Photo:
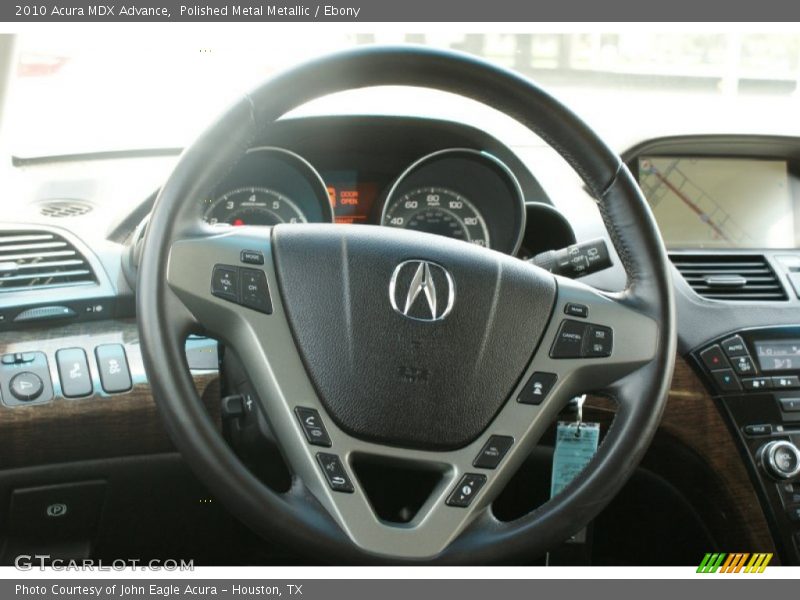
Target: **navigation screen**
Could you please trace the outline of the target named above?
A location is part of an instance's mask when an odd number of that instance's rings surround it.
[[[786,161],[728,158],[640,157],[639,162],[639,182],[655,216],[668,247],[767,248],[794,248],[796,244],[794,206],[790,191],[787,165]]]
[[[761,342],[757,341],[754,343],[759,364],[762,371],[775,371],[800,370],[800,340],[786,340],[788,341],[768,342]]]

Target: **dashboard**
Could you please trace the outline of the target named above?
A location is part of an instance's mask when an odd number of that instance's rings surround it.
[[[789,487],[764,468],[764,447],[787,448],[777,442],[800,444],[800,259],[798,244],[800,139],[747,136],[690,136],[649,141],[622,154],[652,208],[676,269],[675,279],[680,351],[704,385],[700,394],[723,413],[778,541],[789,559],[799,526],[797,476]],[[273,124],[207,197],[197,199],[197,218],[213,228],[335,222],[344,227],[401,227],[445,236],[525,258],[591,238],[585,226],[597,213],[581,184],[547,186],[563,195],[583,198],[591,209],[569,212],[552,204],[543,184],[556,170],[517,147],[510,147],[481,130],[449,121],[402,117],[350,116],[292,118]],[[100,419],[108,405],[141,415],[139,398],[149,397],[135,327],[136,250],[140,247],[161,177],[139,182],[139,164],[153,157],[101,158],[23,164],[19,170],[31,179],[29,207],[43,211],[51,200],[76,206],[78,200],[96,212],[57,217],[43,213],[0,224],[0,252],[21,235],[47,235],[84,260],[85,279],[68,271],[61,286],[44,277],[21,280],[20,268],[7,279],[21,284],[6,288],[0,271],[0,355],[30,355],[25,367],[46,384],[43,397],[8,401],[15,362],[0,369],[0,411],[11,419],[37,411],[58,423],[64,407],[87,410],[86,419]],[[75,366],[58,363],[61,350],[83,349],[88,393],[70,401],[61,381]],[[59,449],[75,443],[69,429],[57,425],[38,434],[31,416],[30,440],[45,433],[59,442],[41,439],[39,463],[64,460]],[[206,386],[216,377],[216,347],[195,339],[187,360]],[[98,458],[114,447],[119,454],[149,452],[132,437],[120,448],[125,435],[112,428],[83,458]],[[119,388],[110,386],[100,361],[111,345],[128,362],[130,382]],[[588,282],[613,291],[625,275],[612,249],[612,268]],[[138,186],[133,198],[116,194],[96,174],[101,164],[115,164],[106,177],[122,188]],[[96,226],[103,194],[112,217],[106,227]],[[165,176],[178,152],[163,155]],[[22,258],[27,270],[34,271],[38,258]],[[156,415],[149,413],[143,426],[157,428]],[[32,458],[20,454],[13,466],[26,466]],[[209,404],[218,390],[209,387]],[[167,442],[158,437],[159,452]]]

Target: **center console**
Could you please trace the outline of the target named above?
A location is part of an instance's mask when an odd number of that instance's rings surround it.
[[[729,418],[755,483],[776,541],[789,564],[800,564],[800,326],[759,328],[739,331],[711,341],[691,353],[696,367],[704,374],[711,389]]]

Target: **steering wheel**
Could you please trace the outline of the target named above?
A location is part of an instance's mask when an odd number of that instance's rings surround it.
[[[543,552],[580,529],[602,510],[633,472],[653,437],[664,407],[675,358],[675,318],[668,258],[652,215],[627,167],[579,118],[528,79],[475,58],[452,52],[406,46],[360,48],[313,61],[277,76],[241,99],[184,151],[155,202],[141,258],[137,304],[141,346],[149,381],[169,433],[187,462],[221,502],[262,536],[291,543],[328,562],[488,564]],[[196,208],[269,125],[294,107],[328,93],[379,85],[419,86],[458,93],[505,112],[541,136],[571,164],[592,192],[628,277],[624,293],[608,293],[552,274],[512,256],[429,234],[365,225],[280,225],[270,228],[241,227],[221,233],[200,222]],[[203,331],[235,350],[255,388],[260,405],[294,478],[290,491],[279,493],[259,482],[228,447],[198,398],[183,350],[187,334]],[[589,391],[612,396],[618,404],[617,416],[589,465],[563,492],[522,518],[503,523],[491,513],[493,501],[570,398]],[[388,523],[377,516],[352,466],[361,459],[437,472],[441,480],[409,523]],[[473,465],[476,457],[493,434],[510,447],[495,469]],[[585,306],[586,318],[569,316],[567,305]]]

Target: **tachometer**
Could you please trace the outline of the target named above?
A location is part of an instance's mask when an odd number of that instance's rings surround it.
[[[307,223],[307,218],[303,213],[289,197],[272,189],[264,187],[244,187],[232,190],[224,194],[214,201],[205,212],[204,218],[210,225],[228,225],[235,226],[250,225],[269,226],[281,223]]]
[[[464,196],[448,188],[440,187],[420,187],[407,192],[385,206],[382,221],[384,225],[408,229],[441,235],[483,246],[490,247],[489,232],[484,218],[471,202]]]

